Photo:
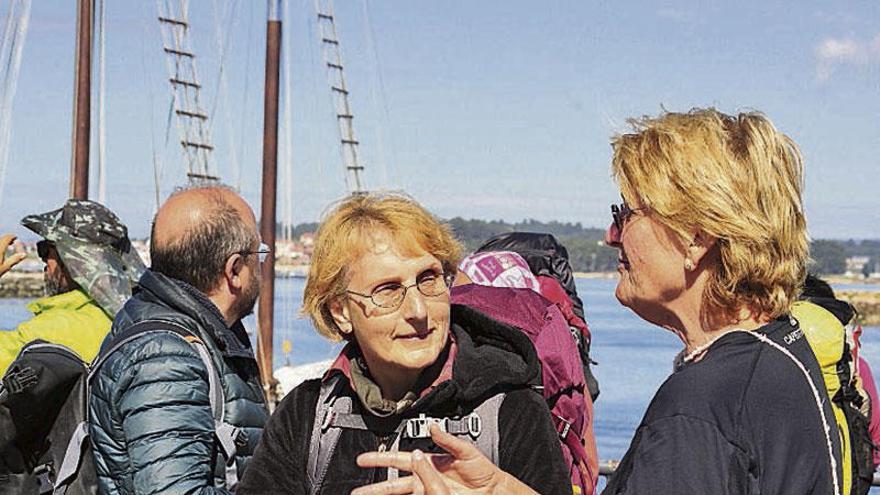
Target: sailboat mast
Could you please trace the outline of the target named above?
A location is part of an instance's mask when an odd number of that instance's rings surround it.
[[[77,35],[74,103],[74,119],[71,179],[70,188],[70,197],[78,199],[88,199],[89,175],[89,165],[91,90],[93,22],[94,0],[79,0],[77,11]]]
[[[267,22],[264,112],[263,167],[262,180],[261,233],[263,242],[269,246],[271,251],[262,267],[262,279],[261,294],[258,312],[258,361],[269,404],[273,403],[275,398],[275,381],[273,375],[273,342],[275,238],[276,220],[276,198],[278,138],[279,77],[282,26],[280,14],[280,0],[268,0],[268,18]]]

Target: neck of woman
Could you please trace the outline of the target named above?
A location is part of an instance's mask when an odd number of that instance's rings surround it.
[[[685,352],[689,354],[704,348],[722,336],[733,331],[752,331],[761,327],[769,322],[770,318],[765,315],[757,314],[747,309],[743,308],[736,312],[733,321],[725,322],[709,321],[696,315],[692,318],[681,318],[681,326],[669,329],[679,336],[685,345]]]
[[[382,397],[387,400],[400,401],[410,391],[414,388],[421,372],[418,370],[411,370],[387,369],[371,370],[372,376],[382,393]]]

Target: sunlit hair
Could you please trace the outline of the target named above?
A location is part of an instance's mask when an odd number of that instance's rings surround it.
[[[319,333],[335,342],[343,338],[331,315],[329,307],[332,300],[345,294],[348,282],[347,268],[369,248],[377,235],[388,235],[393,240],[395,248],[404,256],[416,256],[425,251],[441,261],[444,272],[454,274],[463,250],[448,225],[440,221],[415,201],[407,196],[396,193],[370,193],[353,195],[341,201],[326,214],[317,232],[308,278],[305,289],[302,312],[310,317]]]
[[[717,261],[704,296],[704,311],[719,311],[724,317],[733,317],[739,309],[746,309],[760,315],[775,317],[788,312],[804,279],[809,248],[802,202],[803,168],[800,152],[795,142],[777,130],[767,117],[760,113],[751,112],[730,116],[711,108],[681,113],[666,112],[656,118],[646,117],[630,120],[634,133],[619,135],[612,139],[613,152],[612,171],[628,204],[647,207],[662,222],[681,235],[686,244],[691,241],[693,229],[697,228],[718,239]]]

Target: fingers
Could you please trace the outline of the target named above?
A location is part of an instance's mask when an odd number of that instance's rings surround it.
[[[6,234],[0,237],[0,277],[26,258],[26,253],[15,253],[7,259],[6,256],[6,252],[10,245],[16,240],[16,236],[11,234]]]
[[[440,446],[456,459],[471,459],[482,455],[475,446],[452,435],[443,431],[435,424],[430,424],[430,432],[431,436],[436,445]]]
[[[360,487],[352,491],[350,495],[401,495],[422,494],[421,486],[413,476],[407,476],[409,477],[399,478],[396,480],[382,482]]]
[[[412,472],[412,452],[370,452],[359,455],[356,461],[358,466],[366,468],[383,467],[388,467],[403,471]]]
[[[16,236],[12,234],[5,234],[0,237],[0,260],[5,257],[6,251],[12,243],[16,240]]]
[[[16,253],[11,256],[7,259],[0,263],[0,275],[4,274],[10,270],[26,258],[26,254],[22,253]]]
[[[417,449],[412,454],[412,462],[413,472],[418,478],[424,490],[424,495],[450,495],[450,491],[443,480],[440,474],[436,469],[427,456]]]

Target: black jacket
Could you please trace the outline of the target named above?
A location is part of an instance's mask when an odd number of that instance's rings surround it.
[[[540,381],[539,361],[530,340],[519,330],[502,324],[470,308],[453,304],[451,321],[457,349],[451,378],[440,383],[413,404],[397,421],[423,413],[435,417],[467,414],[483,401],[500,391],[508,390],[499,412],[499,466],[543,494],[571,494],[571,485],[547,406],[540,394],[528,387]],[[306,466],[320,380],[311,380],[294,389],[281,403],[268,422],[261,441],[237,494],[309,494]],[[362,430],[343,430],[330,464],[321,493],[330,494],[348,493],[356,487],[387,479],[387,469],[359,469],[355,461],[358,454],[376,450],[383,439],[380,433]],[[345,393],[352,396],[356,412],[365,413],[351,388],[346,386]],[[414,446],[401,440],[400,451],[412,450]]]
[[[90,403],[90,429],[101,492],[111,494],[168,492],[173,493],[226,493],[222,458],[214,441],[214,422],[209,399],[208,372],[193,346],[172,334],[155,334],[131,341],[111,355],[92,380]],[[240,477],[257,444],[268,414],[264,401],[257,365],[241,322],[228,329],[219,311],[205,296],[187,284],[148,270],[139,281],[140,289],[117,314],[112,330],[114,335],[141,320],[162,320],[183,326],[205,343],[221,376],[225,402],[225,421],[244,431],[237,449],[236,464]]]
[[[713,343],[701,361],[683,365],[661,386],[651,403],[621,464],[603,491],[603,495],[663,494],[667,495],[722,494],[825,495],[836,493],[833,486],[832,461],[836,464],[836,479],[841,481],[840,446],[833,415],[818,365],[802,331],[783,317],[754,332],[768,338],[797,358],[809,372],[810,381],[793,361],[778,349],[744,332],[729,333]],[[826,436],[825,424],[831,428]]]

